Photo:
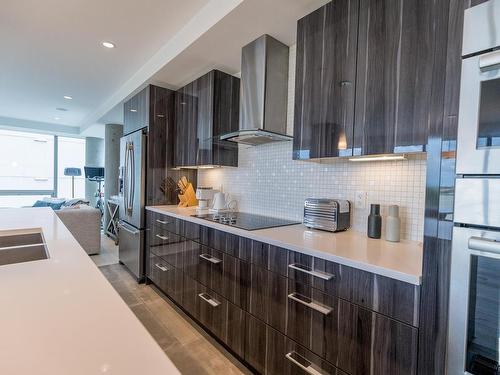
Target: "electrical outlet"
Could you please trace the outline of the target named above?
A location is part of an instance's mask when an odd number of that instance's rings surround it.
[[[367,193],[362,191],[357,191],[355,194],[355,208],[358,209],[366,209],[367,201]]]

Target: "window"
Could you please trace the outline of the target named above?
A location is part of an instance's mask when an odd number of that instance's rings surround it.
[[[83,166],[85,158],[85,140],[33,133],[4,130],[0,130],[0,207],[14,207],[31,206],[37,200],[52,196],[71,198],[71,177],[64,175],[64,167],[74,167],[82,169],[82,177],[75,177],[75,197],[84,197],[84,185]]]

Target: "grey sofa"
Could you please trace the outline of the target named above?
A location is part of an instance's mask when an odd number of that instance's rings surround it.
[[[101,230],[101,215],[98,209],[84,205],[80,205],[79,207],[68,207],[55,211],[58,216],[85,251],[90,255],[97,254],[100,252],[100,246],[101,238],[100,234]]]

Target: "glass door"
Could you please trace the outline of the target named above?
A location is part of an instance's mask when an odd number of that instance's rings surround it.
[[[471,255],[470,266],[469,299],[466,356],[466,370],[473,374],[481,375],[485,374],[490,375],[500,375],[500,369],[499,347],[500,343],[500,259],[491,258],[486,256]]]
[[[458,134],[457,161],[457,174],[500,174],[500,163],[496,162],[500,157],[500,50],[464,59],[462,65],[462,75]]]

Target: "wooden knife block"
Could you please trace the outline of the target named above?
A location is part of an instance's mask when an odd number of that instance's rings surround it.
[[[189,207],[196,206],[198,205],[198,201],[196,198],[196,194],[193,187],[191,183],[190,184],[189,182],[187,187],[183,193],[178,195],[180,201],[178,205],[180,207]]]

